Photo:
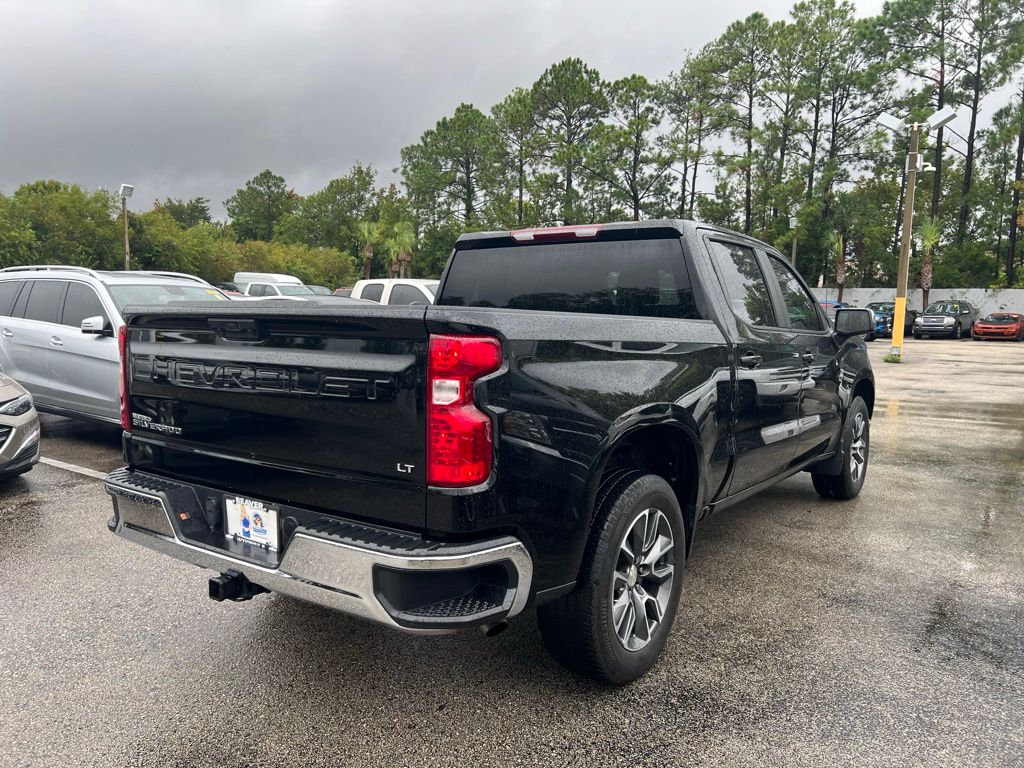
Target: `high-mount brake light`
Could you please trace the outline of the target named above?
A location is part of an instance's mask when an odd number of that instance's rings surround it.
[[[570,226],[514,230],[510,233],[512,238],[518,242],[530,242],[544,240],[564,240],[583,239],[596,237],[601,232],[601,225],[576,225]]]
[[[126,431],[131,431],[131,421],[129,403],[127,349],[127,331],[126,326],[122,324],[118,330],[118,344],[120,363],[119,392],[120,415],[122,428]]]
[[[497,338],[484,336],[431,335],[429,340],[427,402],[427,481],[429,485],[441,487],[466,487],[481,484],[490,477],[493,454],[492,419],[475,406],[473,399],[473,384],[480,378],[499,369],[502,363],[502,349]]]

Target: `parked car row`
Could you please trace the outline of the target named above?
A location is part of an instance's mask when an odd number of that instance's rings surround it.
[[[946,337],[956,339],[971,337],[977,340],[1005,340],[1024,341],[1024,314],[1000,311],[981,317],[978,309],[969,302],[960,300],[944,300],[930,303],[923,313],[910,309],[905,310],[904,327],[916,339],[922,339]],[[866,307],[874,312],[875,324],[874,331],[865,338],[869,341],[879,337],[892,337],[895,302],[871,302]],[[820,304],[830,319],[834,319],[836,310],[851,307],[848,303],[836,301],[821,301]]]

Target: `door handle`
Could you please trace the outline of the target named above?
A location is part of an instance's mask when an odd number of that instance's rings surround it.
[[[14,334],[10,329],[4,328],[2,331],[2,336],[5,338],[12,338]]]
[[[55,346],[63,346],[63,340],[59,337],[52,334],[49,338],[50,345]]]
[[[802,362],[809,364],[814,362],[816,356],[811,352],[805,351],[800,354],[800,358]]]
[[[760,365],[763,359],[763,357],[752,352],[747,352],[739,358],[740,365],[745,368],[752,369]]]

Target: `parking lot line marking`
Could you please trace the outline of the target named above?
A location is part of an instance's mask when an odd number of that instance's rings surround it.
[[[39,462],[58,468],[97,479],[106,480],[107,473],[76,465],[45,457],[40,457]]]

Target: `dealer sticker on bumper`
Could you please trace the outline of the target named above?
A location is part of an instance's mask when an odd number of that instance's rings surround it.
[[[276,510],[268,508],[264,503],[240,497],[225,497],[226,527],[228,536],[245,541],[249,541],[274,550],[278,550],[278,514]]]

